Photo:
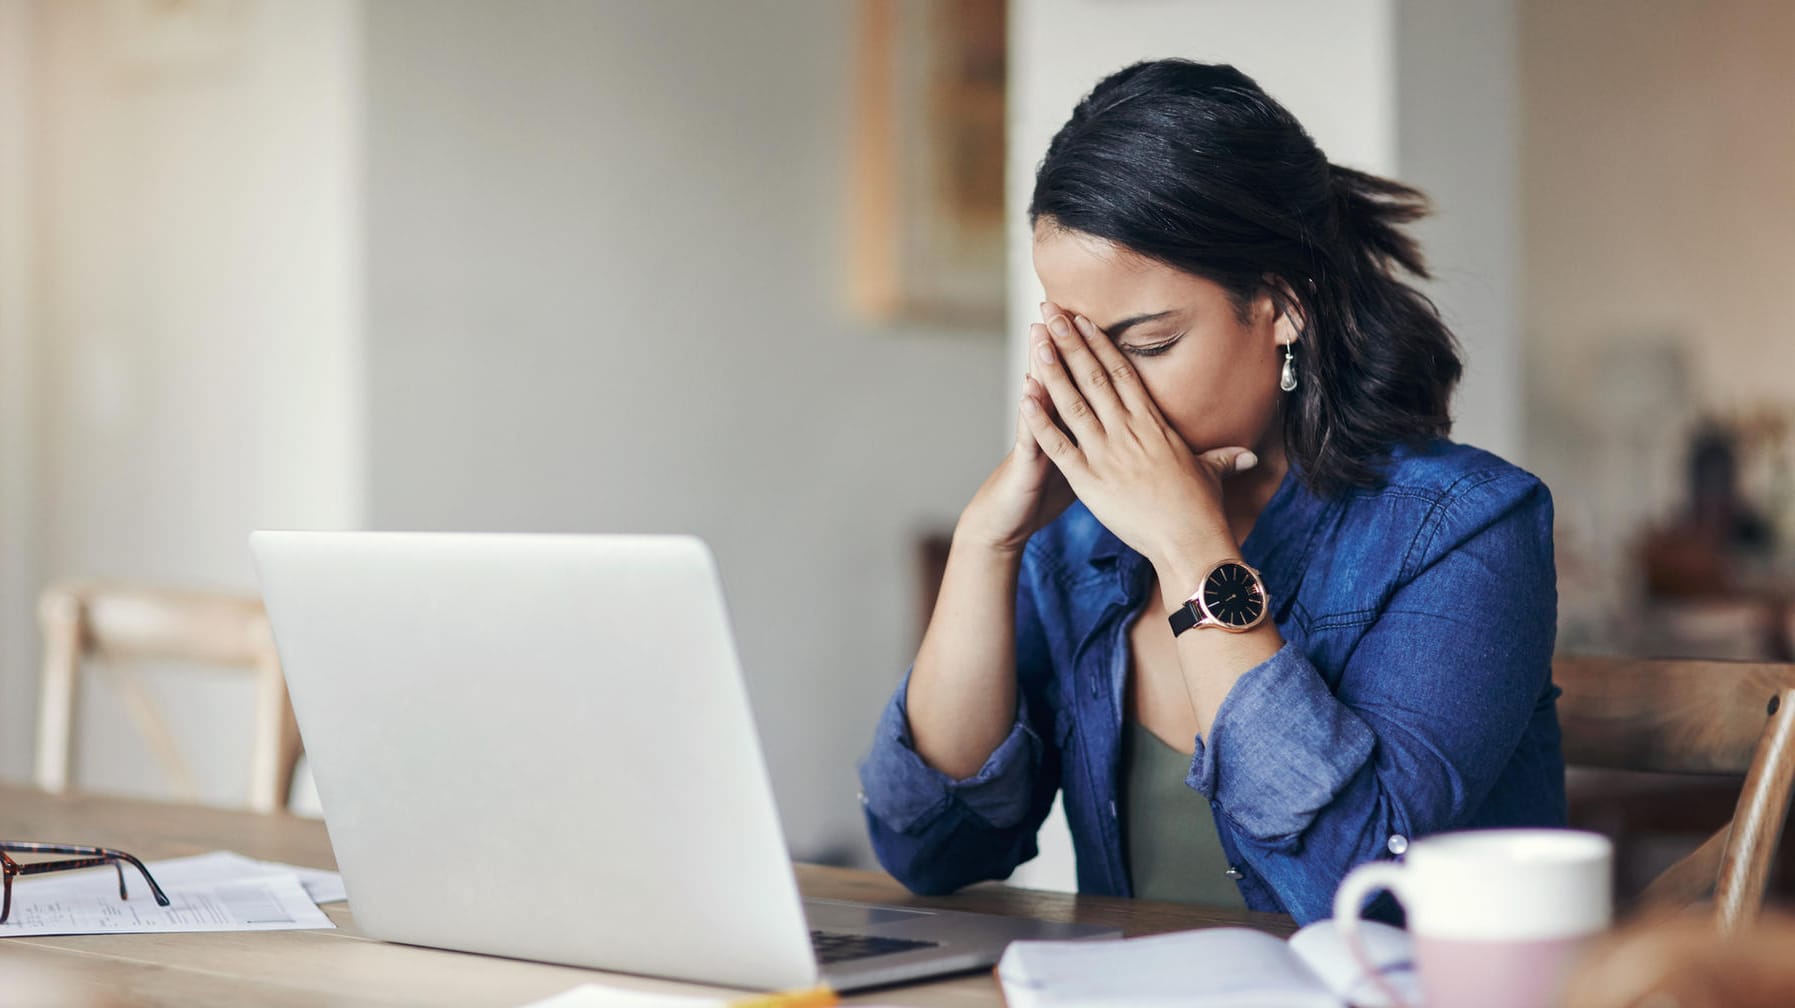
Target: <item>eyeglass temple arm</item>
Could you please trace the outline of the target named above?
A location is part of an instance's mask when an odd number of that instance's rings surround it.
[[[158,905],[166,907],[170,905],[169,899],[141,861],[132,855],[119,851],[107,851],[109,855],[129,862],[138,869],[149,886]],[[123,897],[124,889],[122,867],[119,867],[121,891]]]
[[[95,855],[84,859],[18,864],[14,872],[19,875],[38,874],[61,870],[70,870],[108,865],[114,867],[118,875],[121,899],[129,899],[121,862],[129,862],[141,873],[151,889],[156,902],[161,906],[168,906],[171,902],[142,862],[128,853],[104,848],[72,845],[25,843],[6,843],[4,850],[28,853],[62,853]]]

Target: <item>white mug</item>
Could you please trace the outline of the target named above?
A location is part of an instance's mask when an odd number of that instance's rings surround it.
[[[1426,1008],[1545,1008],[1556,1003],[1571,965],[1586,942],[1609,927],[1612,919],[1612,846],[1605,837],[1592,833],[1554,829],[1506,829],[1437,834],[1412,843],[1403,863],[1375,862],[1360,865],[1347,875],[1334,896],[1334,917],[1343,939],[1363,968],[1368,962],[1360,941],[1359,910],[1367,896],[1387,889],[1405,909]],[[1405,1004],[1373,971],[1373,978],[1394,1004]]]

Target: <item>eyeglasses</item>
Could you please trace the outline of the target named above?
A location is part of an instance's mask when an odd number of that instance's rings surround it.
[[[0,842],[0,889],[4,890],[0,902],[0,924],[5,923],[10,915],[14,877],[112,865],[118,873],[120,897],[128,900],[123,865],[128,862],[140,872],[149,886],[158,905],[165,907],[171,902],[140,860],[128,853],[99,847],[19,842]],[[87,855],[77,858],[20,864],[7,853],[29,853]]]

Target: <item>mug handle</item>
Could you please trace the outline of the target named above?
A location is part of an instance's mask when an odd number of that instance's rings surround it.
[[[1367,897],[1379,891],[1389,891],[1399,899],[1403,899],[1404,866],[1397,863],[1380,861],[1362,864],[1350,871],[1336,891],[1333,907],[1333,917],[1342,940],[1354,960],[1370,981],[1396,1008],[1414,1008],[1385,978],[1364,948],[1362,942],[1360,907]]]

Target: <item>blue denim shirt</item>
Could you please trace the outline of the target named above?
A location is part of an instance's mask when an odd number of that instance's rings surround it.
[[[1488,453],[1442,440],[1396,452],[1381,487],[1323,499],[1309,492],[1294,471],[1284,479],[1241,549],[1246,561],[1261,572],[1285,647],[1243,675],[1223,701],[1207,739],[1199,738],[1186,782],[1209,800],[1225,851],[1250,908],[1288,912],[1303,923],[1329,916],[1335,887],[1352,866],[1399,851],[1407,840],[1446,829],[1565,824],[1564,774],[1550,665],[1557,619],[1551,497],[1538,479]],[[884,711],[860,771],[870,839],[885,869],[914,892],[943,893],[980,880],[1001,879],[1037,853],[1035,834],[1059,791],[1063,792],[1081,893],[1128,896],[1131,891],[1117,811],[1118,764],[1130,618],[1141,611],[1154,578],[1150,565],[1078,504],[1028,542],[1022,558],[1016,620],[1019,699],[1015,726],[976,775],[957,781],[925,764],[913,749],[905,706],[907,675]]]

